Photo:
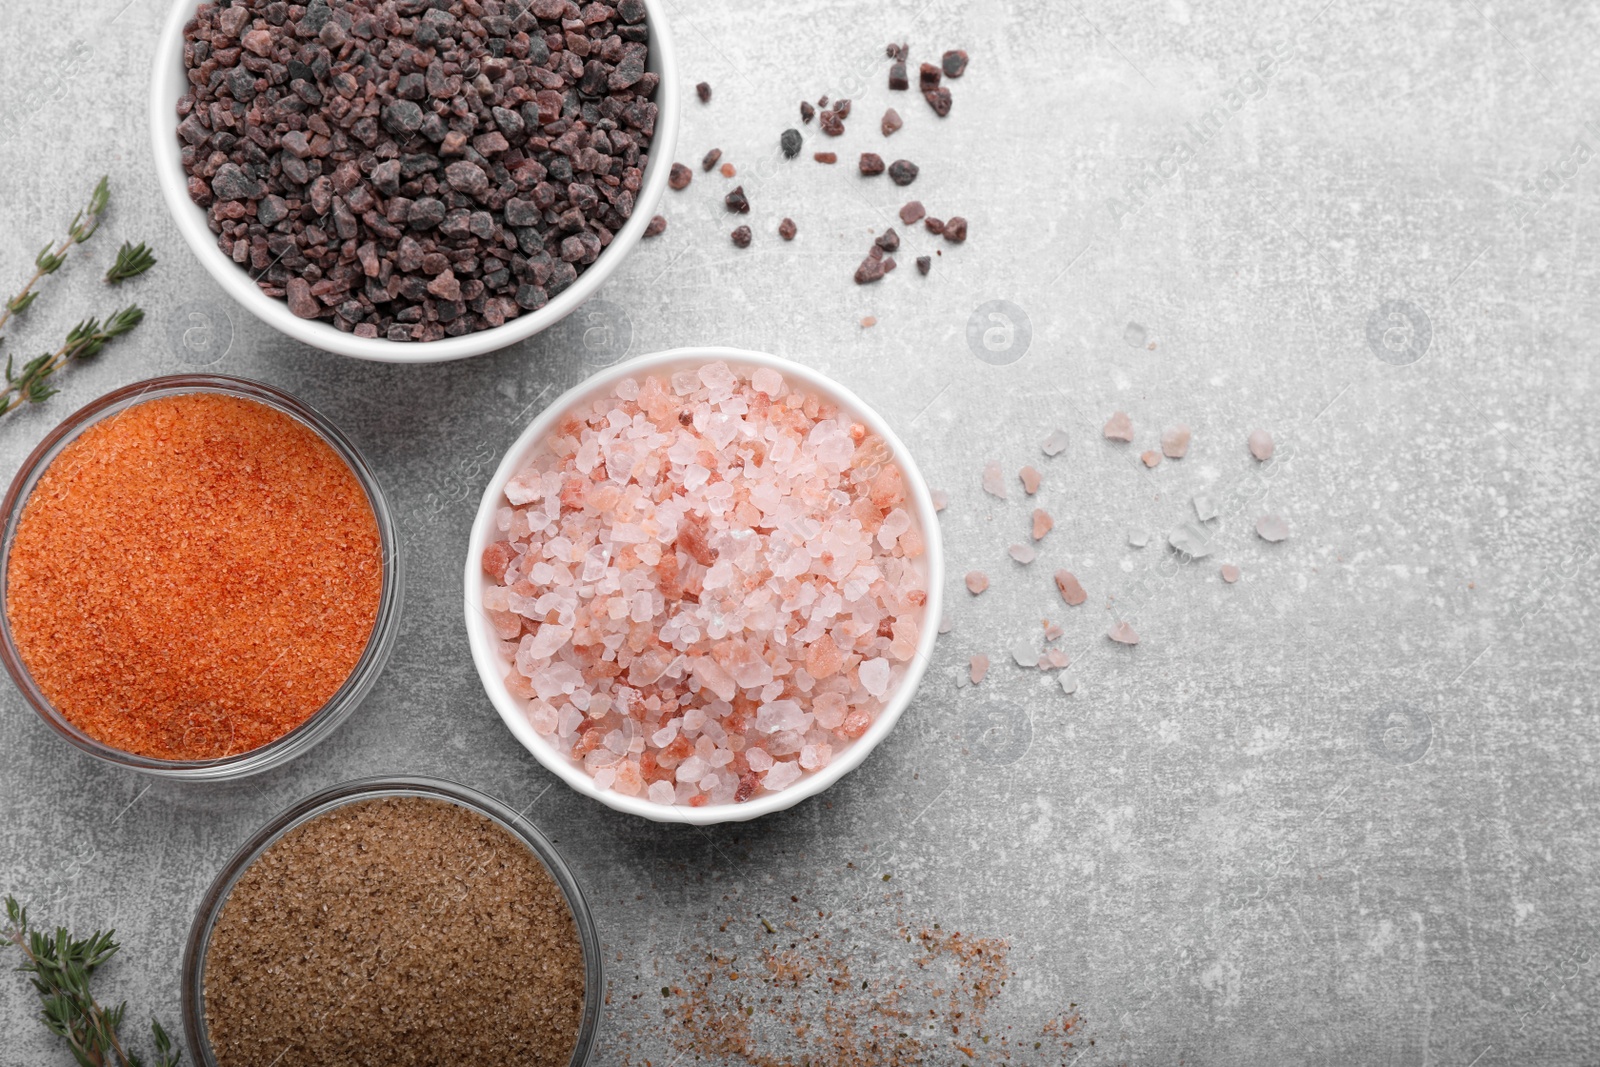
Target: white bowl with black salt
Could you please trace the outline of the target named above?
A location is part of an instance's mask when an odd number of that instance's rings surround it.
[[[560,321],[598,290],[639,242],[665,190],[679,126],[680,77],[662,0],[621,0],[581,60],[559,22],[580,9],[557,0],[483,5],[502,13],[481,18],[420,0],[399,0],[393,24],[385,24],[378,0],[236,1],[225,10],[214,1],[174,0],[157,42],[149,102],[154,167],[168,210],[187,244],[224,291],[264,322],[298,341],[345,356],[397,363],[438,362],[483,354],[526,339]],[[642,77],[658,81],[648,99],[657,109],[642,171],[628,177],[627,152],[639,150],[643,132],[620,101]],[[595,109],[615,95],[614,117]]]
[[[571,787],[617,810],[658,821],[706,824],[749,819],[783,809],[826,789],[863,762],[908,707],[931,657],[941,611],[943,558],[933,500],[909,452],[885,421],[847,388],[802,365],[768,354],[725,348],[692,348],[646,355],[595,374],[548,406],[510,448],[485,491],[471,534],[465,571],[465,615],[473,660],[491,701],[516,740]]]

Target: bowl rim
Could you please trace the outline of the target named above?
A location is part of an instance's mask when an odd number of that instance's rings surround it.
[[[204,1020],[204,967],[211,934],[236,883],[262,854],[290,831],[318,817],[355,802],[390,796],[415,796],[452,802],[489,818],[530,848],[552,877],[571,910],[582,949],[585,968],[584,1008],[569,1067],[579,1067],[588,1062],[598,1035],[605,981],[603,954],[597,926],[581,884],[555,845],[526,817],[485,792],[445,779],[427,776],[399,776],[383,775],[350,780],[320,791],[289,806],[256,831],[224,863],[199,902],[184,947],[181,965],[181,1012],[186,1041],[196,1063],[216,1067]]]
[[[654,101],[658,106],[657,123],[632,215],[599,256],[576,280],[539,310],[519,315],[501,326],[431,342],[395,342],[382,338],[359,338],[320,320],[302,320],[289,311],[286,302],[264,295],[247,272],[222,253],[206,221],[206,213],[190,200],[176,132],[176,106],[184,87],[181,62],[184,28],[198,6],[197,0],[172,0],[157,40],[151,74],[148,110],[154,171],[171,220],[205,270],[229,296],[258,319],[295,340],[332,353],[372,361],[411,364],[442,362],[484,354],[520,342],[558,323],[595,293],[637,245],[664,194],[679,132],[681,97],[676,50],[667,21],[664,0],[645,0],[650,53],[646,68],[661,75]]]
[[[21,464],[0,505],[0,661],[23,697],[45,723],[76,747],[105,762],[165,778],[212,781],[242,778],[294,760],[333,732],[363,701],[379,679],[398,637],[404,582],[399,530],[380,481],[355,445],[326,417],[296,396],[265,383],[245,378],[204,373],[162,376],[135,382],[107,393],[79,408],[50,431]],[[373,627],[365,648],[341,686],[302,723],[264,745],[229,756],[204,760],[167,760],[131,753],[89,736],[55,708],[32,677],[12,636],[8,608],[10,554],[18,525],[34,487],[61,452],[89,428],[147,400],[199,393],[215,393],[253,400],[273,408],[310,429],[344,461],[366,495],[378,531],[384,575]]]
[[[909,450],[884,418],[850,389],[819,372],[790,359],[758,351],[719,346],[691,346],[646,354],[618,363],[587,378],[551,402],[508,449],[485,489],[470,534],[464,573],[465,619],[474,666],[493,706],[511,733],[541,764],[579,792],[615,810],[659,822],[705,825],[748,820],[788,808],[827,789],[861,764],[892,730],[911,701],[931,661],[941,615],[944,562],[939,526],[931,494]],[[503,661],[490,639],[480,603],[486,584],[480,562],[508,480],[522,468],[557,420],[576,404],[598,397],[626,377],[659,371],[674,365],[698,365],[716,360],[749,367],[768,367],[829,398],[865,423],[888,444],[904,476],[926,544],[925,563],[928,587],[918,644],[905,677],[866,733],[843,750],[822,770],[810,773],[786,789],[740,803],[694,807],[660,804],[595,786],[590,776],[536,733],[499,673]]]

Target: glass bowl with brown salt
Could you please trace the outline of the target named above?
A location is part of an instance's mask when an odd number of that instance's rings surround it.
[[[932,653],[940,617],[943,561],[933,500],[906,448],[883,418],[846,388],[803,365],[761,352],[695,347],[645,356],[608,368],[553,402],[513,444],[486,489],[470,537],[465,579],[465,614],[473,659],[490,700],[517,741],[574,789],[620,811],[658,821],[705,824],[748,819],[789,807],[826,789],[863,762],[909,706]]]
[[[22,464],[0,508],[0,660],[30,706],[65,741],[107,763],[165,777],[193,780],[235,779],[282,765],[323,740],[355,710],[378,679],[397,636],[402,582],[395,524],[380,483],[353,443],[316,410],[288,393],[257,381],[216,375],[177,375],[136,382],[92,401],[53,429]]]
[[[542,833],[514,810],[471,788],[430,777],[353,780],[303,800],[264,825],[224,866],[201,901],[183,954],[182,1018],[191,1054],[201,1067],[318,1067],[334,1063],[433,1066],[516,1062],[534,1067],[577,1067],[589,1061],[600,1017],[604,979],[599,937],[581,887],[556,849]]]

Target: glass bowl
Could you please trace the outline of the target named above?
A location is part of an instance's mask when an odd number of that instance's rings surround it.
[[[572,912],[582,948],[585,970],[585,1005],[569,1067],[581,1067],[588,1062],[597,1034],[604,986],[603,965],[598,933],[589,907],[573,873],[548,839],[524,817],[490,796],[456,783],[425,777],[375,777],[346,782],[305,799],[277,816],[248,840],[223,867],[201,901],[183,953],[181,988],[183,1027],[194,1062],[202,1067],[218,1067],[206,1033],[204,1002],[204,969],[210,938],[232,889],[249,866],[269,847],[289,831],[321,815],[351,803],[383,797],[420,797],[448,801],[487,817],[524,843],[540,860],[557,885]]]
[[[223,780],[240,778],[279,766],[307,751],[334,731],[364,699],[378,678],[398,635],[402,585],[398,533],[388,504],[375,475],[352,443],[322,415],[290,394],[253,380],[215,375],[193,374],[161,377],[134,383],[105,395],[76,411],[46,436],[22,464],[0,508],[4,523],[0,531],[0,660],[26,700],[47,724],[72,744],[105,762],[164,777],[193,780]],[[139,403],[163,396],[215,393],[258,401],[310,428],[344,460],[364,490],[377,524],[384,571],[377,615],[366,647],[349,676],[327,703],[298,726],[265,745],[230,756],[203,760],[167,760],[134,754],[109,745],[80,730],[53,706],[28,672],[11,633],[7,605],[10,554],[22,512],[38,480],[60,452],[88,428]]]

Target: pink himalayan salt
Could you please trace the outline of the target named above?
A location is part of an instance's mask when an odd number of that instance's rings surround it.
[[[1058,648],[1052,648],[1046,652],[1045,659],[1049,668],[1058,669],[1067,667],[1070,663],[1070,658],[1065,650]]]
[[[1124,412],[1116,411],[1108,420],[1103,428],[1103,436],[1107,439],[1128,442],[1133,442],[1133,430],[1130,417]]]
[[[1267,541],[1276,543],[1285,540],[1289,536],[1290,530],[1287,520],[1275,515],[1269,515],[1260,517],[1256,524],[1256,531],[1261,538]]]
[[[1251,455],[1258,461],[1264,462],[1272,457],[1275,451],[1275,442],[1272,436],[1266,431],[1258,429],[1250,433],[1247,443]]]
[[[1039,541],[1053,528],[1054,524],[1052,516],[1042,509],[1035,509],[1032,518],[1032,537],[1034,541]]]
[[[990,665],[990,660],[988,656],[983,654],[976,654],[970,658],[969,675],[971,684],[976,685],[981,683],[986,675]]]
[[[1187,424],[1180,424],[1164,431],[1161,437],[1161,446],[1163,454],[1168,458],[1175,459],[1185,458],[1193,433]]]
[[[991,495],[1003,500],[1007,497],[1004,479],[999,463],[990,460],[984,467],[981,483],[983,490]]]
[[[1064,629],[1052,620],[1046,619],[1043,623],[1046,641],[1053,641],[1057,640],[1064,635]]]
[[[1155,450],[1147,450],[1141,453],[1140,459],[1147,468],[1153,468],[1161,462],[1162,457],[1161,453]]]
[[[1220,575],[1224,582],[1232,584],[1238,581],[1241,575],[1241,571],[1236,565],[1230,564],[1223,564],[1220,569]]]
[[[1040,472],[1032,466],[1023,466],[1019,472],[1019,478],[1023,485],[1026,493],[1030,495],[1036,494],[1040,487],[1042,478]]]
[[[1069,439],[1065,431],[1055,428],[1045,439],[1041,445],[1042,451],[1048,456],[1053,457],[1064,451],[1067,446]]]
[[[866,732],[906,674],[926,620],[925,542],[908,508],[905,480],[887,445],[823,397],[794,390],[776,369],[743,370],[718,361],[667,375],[624,380],[610,396],[579,406],[557,425],[532,461],[508,481],[497,525],[502,538],[484,550],[484,612],[508,662],[507,684],[541,737],[582,765],[597,785],[665,804],[727,804],[790,786]]]
[[[1138,645],[1140,637],[1127,622],[1123,621],[1115,624],[1107,634],[1111,641],[1126,645]]]
[[[1071,572],[1064,570],[1058,570],[1054,576],[1054,582],[1063,600],[1070,606],[1077,606],[1083,604],[1086,600],[1086,593],[1079,581]]]
[[[1011,557],[1017,562],[1024,565],[1031,564],[1036,558],[1036,552],[1030,545],[1022,544],[1012,544],[1008,550]]]
[[[971,594],[976,595],[983,593],[989,586],[989,578],[983,571],[971,571],[966,574],[965,579],[966,586]]]
[[[936,512],[942,512],[948,506],[948,495],[945,491],[936,489],[929,492],[931,496],[934,508]]]

